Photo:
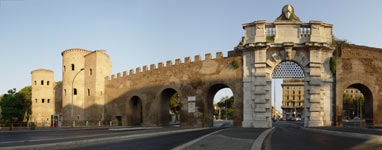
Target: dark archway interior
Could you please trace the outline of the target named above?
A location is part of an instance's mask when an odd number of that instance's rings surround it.
[[[177,93],[177,91],[171,88],[168,88],[163,91],[160,96],[160,106],[159,121],[159,125],[164,126],[169,125],[169,124],[171,120],[169,112],[170,110],[170,100],[173,95]]]
[[[143,123],[142,110],[142,103],[141,99],[137,96],[133,96],[135,97],[132,97],[129,103],[130,105],[129,117],[130,116],[128,121],[129,125],[138,126],[136,125],[141,125],[142,121]]]
[[[350,86],[347,88],[354,88],[359,90],[363,95],[365,100],[365,104],[364,108],[365,110],[365,114],[363,114],[363,118],[366,119],[366,123],[368,124],[372,124],[373,122],[373,98],[371,90],[369,88],[362,84],[357,83]]]

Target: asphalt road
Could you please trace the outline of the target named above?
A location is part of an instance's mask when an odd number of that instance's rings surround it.
[[[143,150],[141,149],[150,150],[150,149],[157,150],[168,150],[178,146],[195,139],[209,133],[219,130],[223,129],[221,128],[213,128],[211,129],[182,133],[173,134],[161,136],[139,139],[118,142],[101,144],[85,146],[70,148],[72,150],[81,150],[85,149],[98,150],[104,150],[108,149],[117,150],[127,149],[132,150]]]
[[[120,131],[114,130],[110,130],[107,128],[95,128],[91,129],[62,129],[42,131],[28,131],[8,132],[4,132],[0,134],[0,147],[2,143],[17,142],[37,141],[50,140],[59,139],[72,138],[76,138],[93,136],[108,135],[116,133],[130,132],[139,130],[124,130]]]
[[[354,138],[350,138],[330,135],[322,134],[303,130],[301,126],[293,122],[280,121],[272,124],[276,127],[275,132],[271,135],[270,142],[266,142],[267,144],[271,143],[271,150],[285,150],[289,149],[294,150],[329,150],[350,149],[356,149],[361,148],[361,149],[365,148],[365,144],[367,143],[367,140]]]

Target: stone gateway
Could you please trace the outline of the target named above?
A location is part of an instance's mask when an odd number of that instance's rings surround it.
[[[80,126],[122,125],[161,126],[169,125],[171,119],[169,114],[170,106],[170,99],[176,92],[180,98],[180,126],[185,127],[209,127],[213,126],[214,113],[213,100],[215,94],[222,88],[229,88],[233,91],[234,103],[234,126],[249,128],[272,128],[272,108],[271,104],[272,94],[272,74],[279,64],[286,62],[292,62],[298,65],[302,70],[304,90],[302,119],[305,127],[315,127],[337,125],[342,126],[342,97],[344,90],[350,87],[359,89],[365,96],[367,116],[371,121],[372,126],[382,126],[382,71],[382,49],[345,44],[338,45],[333,38],[332,31],[333,25],[317,21],[302,22],[297,16],[294,9],[291,5],[287,5],[282,8],[282,14],[273,22],[259,21],[243,24],[245,34],[242,42],[224,57],[222,52],[216,53],[215,57],[208,53],[203,61],[200,55],[195,56],[193,60],[189,57],[153,64],[111,75],[111,61],[105,50],[90,51],[76,48],[62,51],[63,62],[62,69],[63,76],[62,85],[55,85],[52,71],[44,69],[32,71],[32,120],[41,126],[47,122],[51,125]],[[337,69],[332,69],[336,63]]]

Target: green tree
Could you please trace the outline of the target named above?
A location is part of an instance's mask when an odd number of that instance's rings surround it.
[[[180,115],[180,97],[178,93],[175,93],[175,94],[171,96],[170,101],[170,108],[171,112],[173,112],[176,116],[176,120],[177,122],[180,118],[179,119]]]
[[[24,109],[25,107],[25,98],[22,94],[16,93],[16,89],[10,89],[6,95],[5,93],[0,104],[1,105],[2,113],[1,111],[2,118],[1,118],[3,122],[9,123],[15,121],[15,122],[19,122],[23,121],[25,113]]]
[[[4,94],[0,102],[1,114],[1,120],[5,122],[5,123],[18,122],[22,122],[26,120],[27,117],[28,119],[31,113],[31,88],[32,87],[28,86],[16,93],[16,88],[9,90],[7,94]]]
[[[56,84],[57,87],[61,87],[62,85],[62,81],[57,81]]]
[[[25,87],[18,92],[19,94],[23,95],[25,99],[24,106],[25,113],[24,117],[25,115],[24,121],[29,121],[29,117],[32,113],[31,104],[32,106],[31,97],[31,86],[27,86]]]
[[[233,118],[234,110],[234,98],[232,95],[231,97],[225,96],[227,97],[222,97],[220,101],[217,104],[218,107],[223,108],[221,112],[221,119],[226,118],[226,114],[227,116],[227,118],[231,119]],[[218,115],[218,111],[216,109],[215,111],[215,115]],[[227,114],[226,113],[225,109],[227,109]],[[227,105],[227,108],[226,107]]]

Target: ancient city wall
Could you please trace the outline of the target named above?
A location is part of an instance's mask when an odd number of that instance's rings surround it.
[[[192,62],[190,57],[186,57],[183,62],[181,59],[176,59],[174,64],[172,61],[162,62],[157,65],[154,64],[137,68],[128,72],[119,73],[106,78],[105,85],[105,120],[111,120],[115,121],[117,116],[122,117],[122,124],[129,124],[129,119],[134,114],[128,113],[131,103],[132,97],[137,96],[142,102],[142,116],[143,120],[142,125],[147,126],[151,126],[166,125],[165,115],[168,115],[168,111],[163,111],[169,100],[164,98],[166,89],[173,89],[181,96],[181,110],[180,121],[182,126],[190,126],[195,127],[208,126],[212,126],[213,112],[213,97],[217,91],[228,86],[233,91],[235,100],[235,111],[234,118],[235,126],[241,126],[243,101],[242,103],[242,70],[241,65],[236,68],[231,64],[235,61],[242,65],[241,58],[242,57],[232,50],[227,57],[223,57],[223,53],[220,52],[216,54],[216,58],[212,59],[211,54],[205,54],[205,60],[201,60],[199,55],[195,56]],[[195,112],[193,112],[192,103],[195,103]],[[195,96],[195,102],[192,101],[192,96]],[[189,101],[191,96],[191,102]]]
[[[376,126],[382,126],[382,59],[382,49],[373,48],[364,46],[353,45],[349,44],[344,44],[338,48],[337,56],[336,87],[336,119],[337,125],[342,126],[342,117],[343,101],[342,97],[345,89],[351,86],[360,90],[365,96],[366,114],[364,114],[364,118],[368,119],[372,119],[372,123]]]

